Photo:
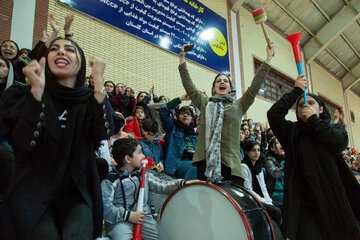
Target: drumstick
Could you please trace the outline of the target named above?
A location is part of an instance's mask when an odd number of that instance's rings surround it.
[[[260,8],[256,9],[255,9],[252,13],[254,20],[256,24],[260,24],[262,28],[264,35],[268,45],[269,49],[271,49],[271,44],[264,26],[264,23],[267,19],[267,17],[263,7]]]

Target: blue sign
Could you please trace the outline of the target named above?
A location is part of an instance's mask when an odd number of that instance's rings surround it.
[[[223,73],[230,74],[226,20],[221,17],[205,6],[198,1],[180,0],[57,0],[62,3],[112,25],[179,55],[181,46],[185,44],[195,44],[193,50],[187,53],[186,57],[207,67]]]

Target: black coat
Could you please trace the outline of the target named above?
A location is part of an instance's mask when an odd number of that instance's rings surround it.
[[[360,186],[341,157],[341,152],[348,145],[348,137],[344,127],[339,124],[330,124],[328,115],[326,119],[315,115],[308,118],[308,125],[301,121],[293,122],[285,120],[285,116],[303,92],[300,88],[295,87],[293,91],[283,96],[268,112],[268,118],[271,128],[283,147],[286,154],[285,167],[283,217],[283,223],[282,228],[284,237],[295,240],[299,223],[299,215],[303,207],[311,209],[314,217],[318,217],[322,221],[318,221],[319,229],[323,234],[324,239],[360,239],[360,230],[358,222],[360,218],[360,209],[358,205],[360,201]]]
[[[76,120],[74,128],[80,137],[78,142],[70,142],[72,149],[77,148],[76,155],[70,153],[68,165],[64,166],[64,161],[59,158],[64,147],[62,143],[63,135],[59,122],[57,112],[50,94],[45,89],[43,101],[39,102],[34,99],[30,91],[30,86],[25,86],[21,84],[15,84],[5,92],[0,105],[0,139],[9,141],[19,156],[14,179],[1,209],[0,222],[0,235],[5,234],[4,239],[25,239],[30,236],[42,215],[53,199],[58,186],[57,181],[61,169],[70,171],[69,175],[85,201],[93,211],[94,236],[99,236],[101,232],[103,208],[99,177],[95,159],[95,149],[98,142],[111,136],[112,121],[111,107],[106,98],[103,104],[98,104],[93,97],[81,104],[84,111],[76,116],[85,116]],[[79,172],[84,173],[81,178]]]

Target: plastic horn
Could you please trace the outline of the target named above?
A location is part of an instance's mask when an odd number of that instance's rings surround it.
[[[154,167],[157,171],[158,169],[158,167],[154,164],[152,159],[150,158],[145,159],[148,160],[148,165],[147,163],[146,167]]]
[[[269,48],[271,49],[271,44],[266,31],[264,25],[264,23],[267,19],[267,17],[263,7],[260,8],[256,9],[255,9],[252,13],[254,20],[256,24],[260,24],[261,26],[266,40]]]
[[[148,160],[147,159],[143,159],[142,161],[141,159],[142,169],[142,175],[141,180],[139,193],[138,198],[137,207],[136,211],[138,212],[142,212],[143,210],[144,195],[145,189],[145,181],[146,165],[148,164]],[[134,224],[133,232],[133,236],[132,240],[141,240],[142,238],[141,234],[142,226],[141,224]]]
[[[300,44],[300,39],[302,35],[302,33],[296,33],[287,37],[286,39],[291,43],[294,55],[298,73],[299,75],[304,73],[302,62]],[[304,103],[307,104],[306,89],[305,87],[304,89],[304,94],[303,92],[304,99]]]

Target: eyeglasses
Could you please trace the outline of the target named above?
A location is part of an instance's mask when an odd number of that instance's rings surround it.
[[[155,133],[149,132],[144,131],[145,135],[150,137],[154,137],[157,135]]]
[[[186,116],[184,115],[191,116],[191,113],[189,112],[181,112],[180,115]]]
[[[15,50],[15,47],[12,45],[3,44],[2,48],[8,48],[12,50]]]

